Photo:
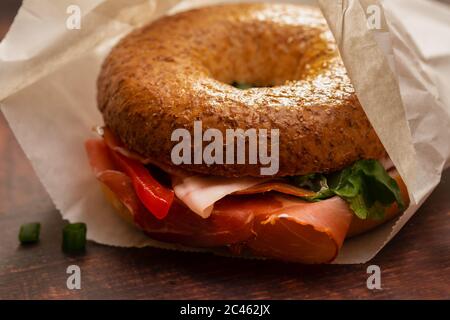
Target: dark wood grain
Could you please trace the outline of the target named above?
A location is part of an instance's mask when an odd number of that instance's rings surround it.
[[[121,249],[89,243],[87,253],[78,257],[68,257],[61,252],[61,230],[64,223],[37,178],[2,116],[0,116],[0,224],[0,299],[181,299],[185,298],[202,299],[258,299],[262,298],[287,299],[391,299],[395,298],[432,299],[450,299],[450,171],[445,173],[441,184],[425,204],[400,232],[371,263],[379,265],[382,271],[382,290],[372,291],[366,288],[366,269],[368,265],[352,265],[304,266],[273,261],[260,261],[226,258],[205,254],[182,253],[149,248],[141,249]],[[28,247],[19,246],[17,235],[20,224],[37,220],[42,223],[41,240],[39,244]],[[66,267],[72,264],[80,265],[82,272],[82,289],[71,291],[66,288]],[[8,6],[2,6],[1,11],[7,8],[9,13],[2,12],[0,26],[0,34],[4,33],[17,7],[12,0]]]

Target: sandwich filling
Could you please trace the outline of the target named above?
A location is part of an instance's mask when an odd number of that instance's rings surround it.
[[[137,154],[127,150],[108,128],[102,128],[102,139],[91,139],[86,142],[87,153],[97,178],[112,197],[114,205],[127,211],[135,223],[151,237],[157,240],[180,243],[188,246],[207,247],[227,246],[236,251],[247,250],[260,255],[308,263],[319,263],[333,261],[348,232],[354,215],[361,219],[382,219],[385,213],[391,209],[404,209],[405,191],[399,188],[400,177],[390,164],[374,160],[361,160],[338,172],[324,174],[320,173],[284,178],[263,178],[247,177],[233,178],[201,175],[162,166],[149,159],[144,159]]]

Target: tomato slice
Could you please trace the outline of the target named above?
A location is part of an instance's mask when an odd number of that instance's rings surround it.
[[[140,163],[134,159],[128,158],[117,152],[110,149],[112,156],[116,163],[131,179],[137,195],[144,205],[156,218],[161,219],[167,216],[174,199],[174,191],[165,187],[152,177],[151,173]]]

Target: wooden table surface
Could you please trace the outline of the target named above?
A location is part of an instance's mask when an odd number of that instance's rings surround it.
[[[34,173],[28,161],[18,145],[4,118],[0,115],[0,246],[0,299],[241,299],[339,299],[343,298],[358,299],[450,299],[450,171],[445,172],[441,183],[425,204],[400,232],[370,264],[378,264],[381,269],[382,290],[369,290],[366,286],[366,269],[368,265],[340,265],[306,266],[269,261],[259,261],[227,258],[206,254],[181,253],[150,248],[140,249],[121,249],[89,243],[87,253],[78,257],[68,257],[61,252],[61,230],[64,223]],[[40,243],[29,247],[19,247],[17,236],[20,224],[39,220],[42,226]],[[0,38],[5,32],[17,8],[17,1],[2,0],[0,11]],[[66,269],[71,263],[81,267],[81,290],[69,290],[66,286]]]

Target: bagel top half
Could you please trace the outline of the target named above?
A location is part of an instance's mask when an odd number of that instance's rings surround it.
[[[168,166],[173,165],[170,157],[172,148],[177,142],[171,142],[171,132],[178,128],[185,128],[193,132],[194,120],[202,120],[203,129],[216,128],[225,133],[225,129],[280,129],[278,176],[298,175],[339,170],[360,159],[379,159],[385,155],[384,149],[360,105],[325,20],[318,9],[304,6],[272,4],[234,4],[202,8],[164,17],[128,35],[117,44],[104,62],[98,80],[98,105],[107,126],[132,150],[147,158],[156,160]],[[227,176],[260,176],[260,166],[249,164],[220,165],[182,164],[182,168],[188,171]],[[253,84],[252,89],[241,90],[232,86],[233,82]]]

